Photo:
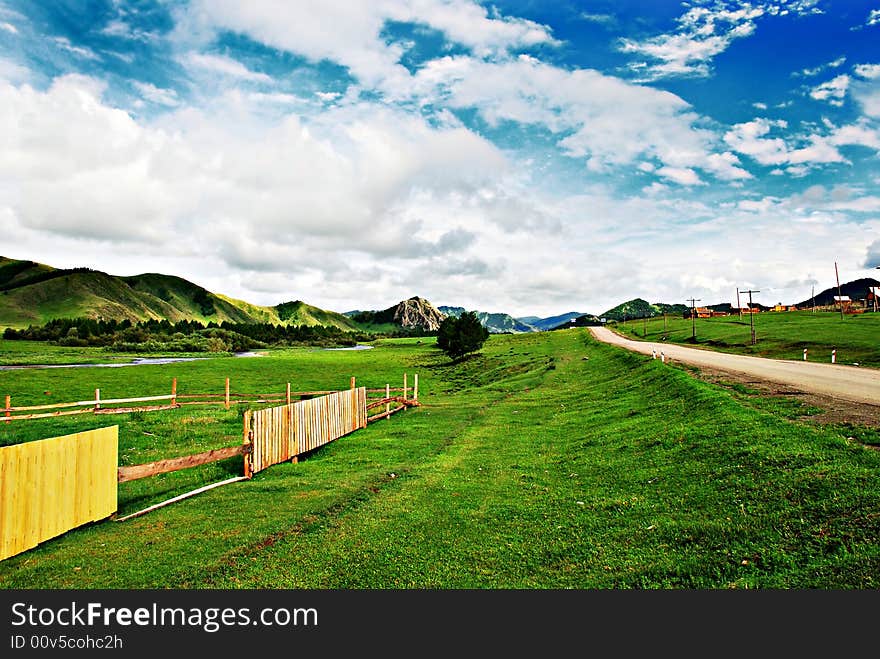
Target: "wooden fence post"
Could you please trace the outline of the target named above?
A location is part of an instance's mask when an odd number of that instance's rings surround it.
[[[252,445],[252,435],[250,427],[250,422],[251,410],[245,410],[243,417],[243,445]],[[253,463],[252,458],[253,454],[253,450],[244,454],[244,476],[249,479],[253,476]]]
[[[172,381],[171,400],[171,404],[172,406],[176,405],[177,382],[176,376]]]
[[[100,409],[100,389],[96,387],[95,392],[95,408],[94,408],[96,411]]]
[[[291,384],[288,382],[286,385],[286,404],[289,405],[291,404]]]
[[[229,377],[225,377],[225,408],[227,411],[230,407],[230,381]]]
[[[413,400],[417,402],[418,396],[418,373],[414,374],[413,396]]]
[[[356,387],[356,380],[355,376],[351,376],[350,381],[350,387],[351,389],[355,389]]]
[[[6,422],[9,423],[11,415],[11,395],[6,395],[5,402],[5,410],[6,414],[5,415],[7,418]]]
[[[386,389],[385,396],[386,400],[390,398],[390,384],[386,383]],[[390,421],[390,402],[386,402],[386,411],[387,417]]]
[[[403,375],[403,400],[406,401],[407,399],[407,375],[405,372]]]

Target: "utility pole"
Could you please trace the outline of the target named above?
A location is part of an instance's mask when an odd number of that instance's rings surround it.
[[[815,296],[815,286],[813,285],[811,289],[812,305],[812,313],[816,313]]]
[[[841,289],[839,279],[837,263],[835,260],[835,270],[838,292],[838,302],[840,310],[841,319],[844,320],[843,303]]]
[[[739,288],[737,287],[736,291],[737,305],[738,313],[740,317],[742,316],[742,312],[740,302]]]
[[[692,312],[692,338],[695,342],[695,322],[696,314],[695,301],[702,301],[700,299],[691,298],[687,300],[691,302]]]
[[[754,310],[752,306],[752,293],[760,292],[760,290],[754,290],[750,289],[742,293],[749,293],[749,308],[750,316],[751,338],[751,344],[754,345],[756,344],[756,335],[754,327]]]

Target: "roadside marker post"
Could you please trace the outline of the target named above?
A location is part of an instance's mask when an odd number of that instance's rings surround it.
[[[831,364],[836,363],[836,349],[833,349],[831,355]]]
[[[804,348],[803,353],[803,360],[806,361],[807,361],[807,352],[808,352],[806,348]]]

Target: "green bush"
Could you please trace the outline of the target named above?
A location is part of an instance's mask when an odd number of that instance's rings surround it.
[[[482,324],[474,312],[466,312],[457,318],[448,316],[442,321],[438,331],[437,346],[453,359],[457,359],[480,350],[489,336],[489,332]]]

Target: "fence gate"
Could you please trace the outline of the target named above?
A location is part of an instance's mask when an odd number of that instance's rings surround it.
[[[0,560],[22,552],[80,525],[106,518],[117,511],[118,425],[70,435],[0,447]]]
[[[256,473],[266,468],[315,449],[336,439],[366,426],[367,413],[366,406],[366,387],[361,387],[342,391],[277,407],[255,411],[246,416],[254,452],[244,458],[250,461],[251,473]]]

